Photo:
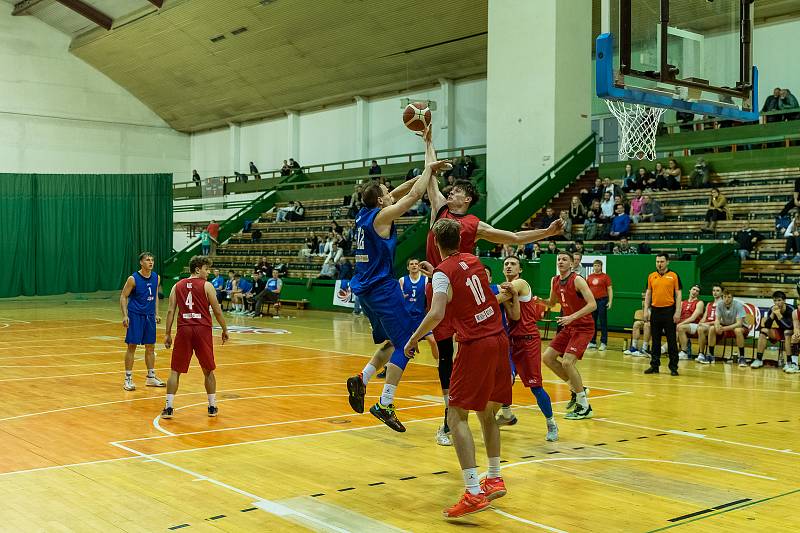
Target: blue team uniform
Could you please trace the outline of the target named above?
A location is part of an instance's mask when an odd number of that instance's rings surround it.
[[[351,281],[351,290],[358,296],[360,304],[372,327],[374,343],[379,344],[389,339],[395,347],[390,362],[403,369],[407,366],[408,359],[402,350],[416,328],[413,321],[406,308],[402,292],[393,274],[393,267],[397,236],[396,229],[393,223],[389,238],[383,239],[374,229],[374,220],[380,209],[363,207],[356,216],[355,273]]]
[[[138,271],[131,274],[136,284],[128,297],[128,312],[129,322],[125,340],[126,344],[143,345],[156,343],[156,337],[155,303],[158,296],[158,275],[152,271],[149,278],[145,278]]]
[[[408,312],[418,325],[422,320],[426,314],[426,298],[425,289],[427,281],[427,277],[422,274],[415,284],[408,274],[403,277],[402,291],[404,296],[405,306]]]

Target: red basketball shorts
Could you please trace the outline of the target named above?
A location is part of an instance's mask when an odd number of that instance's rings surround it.
[[[171,369],[179,373],[187,373],[192,355],[194,353],[202,369],[208,371],[216,369],[214,357],[212,329],[207,326],[184,326],[178,327],[173,348],[171,360]]]
[[[509,405],[512,400],[512,384],[510,378],[511,371],[508,356],[509,350],[508,337],[502,332],[492,336],[474,340],[460,342],[452,372],[449,393],[449,405],[472,411],[483,411],[490,401]]]
[[[573,354],[577,359],[581,360],[588,345],[592,340],[594,335],[594,327],[584,327],[576,328],[570,325],[563,328],[554,338],[550,343],[550,347],[560,354]]]
[[[542,386],[541,360],[541,341],[539,335],[511,337],[511,357],[516,371],[525,387],[538,387]]]

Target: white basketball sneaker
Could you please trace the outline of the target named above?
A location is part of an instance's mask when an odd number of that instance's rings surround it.
[[[132,391],[136,390],[136,387],[132,379],[133,378],[126,378],[123,385],[124,390],[128,391]]]
[[[166,386],[165,382],[164,382],[155,376],[151,377],[147,377],[146,384],[146,386],[153,387],[166,387]]]

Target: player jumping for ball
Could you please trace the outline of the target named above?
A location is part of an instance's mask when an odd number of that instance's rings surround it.
[[[585,351],[594,334],[594,321],[591,314],[596,308],[596,303],[586,281],[572,270],[573,258],[571,252],[559,251],[556,262],[559,275],[552,277],[549,307],[559,303],[561,307],[561,316],[556,320],[562,328],[551,342],[543,356],[545,364],[564,381],[570,385],[572,396],[567,408],[566,419],[575,420],[593,417],[592,409],[588,401],[588,393],[583,384],[581,376],[576,367],[577,361],[582,359]]]
[[[380,399],[370,409],[370,413],[395,431],[404,432],[405,428],[396,416],[393,403],[395,392],[408,361],[402,350],[416,325],[406,308],[402,291],[393,273],[393,267],[397,237],[394,221],[403,215],[422,198],[433,173],[450,166],[448,161],[434,161],[426,164],[424,172],[413,184],[407,194],[396,200],[397,188],[392,195],[384,184],[373,183],[362,191],[363,207],[356,216],[355,273],[351,281],[351,286],[371,324],[375,344],[382,344],[360,374],[349,378],[347,384],[350,405],[357,413],[363,413],[366,386],[379,368],[387,364],[387,375]]]
[[[179,385],[180,374],[187,373],[192,354],[196,355],[205,378],[204,383],[208,398],[208,417],[217,417],[215,367],[212,331],[212,323],[209,308],[213,310],[214,315],[222,330],[221,336],[223,344],[228,340],[228,329],[216,296],[216,291],[211,283],[207,281],[211,262],[206,256],[195,256],[190,260],[189,267],[192,276],[181,280],[172,288],[169,299],[169,307],[166,322],[165,348],[170,348],[172,344],[171,330],[176,311],[178,315],[178,325],[171,362],[171,372],[167,385],[166,404],[160,417],[170,419],[174,414],[173,401]]]

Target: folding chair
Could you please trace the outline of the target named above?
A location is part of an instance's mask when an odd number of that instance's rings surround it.
[[[541,340],[547,340],[549,339],[548,335],[550,330],[551,324],[557,324],[557,317],[559,316],[561,309],[560,303],[556,303],[545,313],[544,317],[545,317],[542,321],[545,326],[544,333]]]

